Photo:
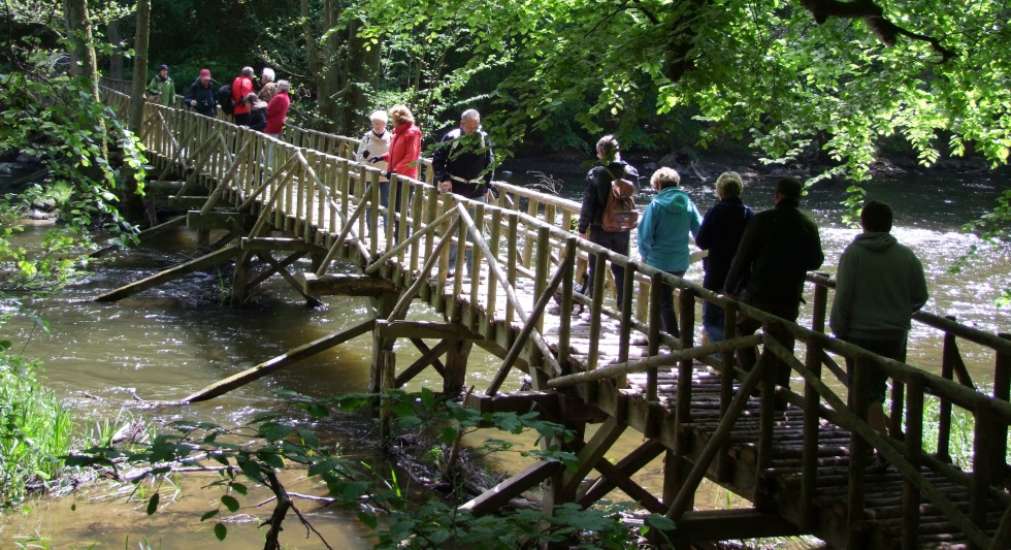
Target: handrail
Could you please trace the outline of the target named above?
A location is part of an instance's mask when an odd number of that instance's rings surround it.
[[[971,484],[972,521],[960,515],[953,520],[977,543],[987,542],[982,530],[989,494],[1002,478],[1006,449],[1001,447],[1011,423],[1011,404],[1007,399],[1010,344],[1002,338],[927,313],[918,316],[952,334],[987,345],[996,351],[999,379],[992,396],[908,364],[883,357],[824,333],[826,296],[832,280],[813,274],[816,291],[813,327],[807,328],[595,244],[558,225],[558,209],[573,214],[576,204],[518,187],[516,194],[530,201],[526,209],[500,201],[496,205],[438,192],[429,182],[397,176],[389,185],[401,188],[399,204],[379,205],[376,170],[339,155],[271,138],[192,113],[149,102],[146,107],[166,116],[161,131],[147,135],[150,150],[169,159],[183,142],[199,149],[200,135],[215,142],[202,151],[196,176],[231,183],[238,198],[260,206],[253,236],[269,224],[311,237],[308,227],[315,224],[323,234],[327,256],[377,258],[366,267],[410,282],[410,297],[426,283],[436,292],[435,301],[454,299],[446,314],[457,316],[459,302],[488,307],[488,319],[467,321],[490,329],[503,318],[494,309],[496,286],[506,291],[504,326],[528,335],[527,352],[542,379],[535,384],[583,384],[621,372],[647,372],[645,399],[658,398],[657,369],[677,361],[679,380],[691,379],[694,358],[714,366],[721,377],[720,411],[738,411],[747,397],[735,396],[734,382],[744,378],[728,359],[735,348],[758,340],[735,336],[733,321],[739,313],[792,336],[808,348],[805,364],[764,332],[765,349],[782,358],[805,382],[801,392],[776,387],[768,365],[747,381],[763,388],[756,462],[759,478],[770,464],[775,423],[772,397],[778,393],[803,404],[806,412],[804,435],[804,500],[809,506],[816,492],[812,472],[817,472],[818,418],[823,418],[852,431],[852,452],[870,444],[901,470],[910,492],[945,508],[951,504],[914,470],[922,465],[957,482]],[[971,477],[924,455],[918,432],[906,443],[869,431],[863,415],[850,409],[820,377],[824,350],[849,358],[872,361],[895,382],[893,392],[908,386],[907,417],[923,416],[923,392],[940,396],[942,407],[956,405],[973,414],[976,450]],[[551,350],[539,327],[548,298],[561,286],[566,313],[577,300],[591,305],[588,373],[572,374],[568,360],[568,335],[558,337],[559,349]],[[629,362],[627,357],[593,370],[599,360],[595,339],[602,335],[603,316],[617,320],[626,347],[630,330],[642,330],[650,336],[649,356],[658,357],[661,338],[675,349],[665,358]],[[576,294],[571,281],[572,263],[579,253],[590,255],[599,270],[618,265],[626,270],[623,299],[611,309],[599,293],[593,301]],[[694,320],[697,301],[719,305],[727,312],[727,343],[708,347],[694,345]],[[657,288],[660,283],[680,290],[681,333],[661,335]],[[447,246],[456,246],[460,262],[467,246],[475,247],[472,267],[490,267],[489,286],[481,288],[479,275],[471,278],[467,293],[460,266],[448,281]],[[680,439],[690,423],[692,384],[678,384],[673,435]],[[242,158],[229,163],[229,154],[249,145],[254,152],[273,151],[273,161],[240,164],[243,177],[224,178]],[[862,511],[862,461],[850,461],[851,513]],[[355,140],[304,129],[292,141],[314,141],[347,149]],[[114,108],[124,108],[130,99],[122,93],[106,90],[107,99]],[[499,372],[507,371],[525,339],[520,338]],[[724,443],[714,440],[705,453],[710,460]],[[534,289],[519,296],[520,279],[527,279]],[[255,190],[268,200],[248,193],[267,175],[271,178]],[[727,434],[735,416],[730,413],[720,433]],[[681,495],[671,512],[681,512],[686,496]],[[382,213],[389,217],[382,232],[377,225]],[[405,295],[396,309],[403,312],[410,299]],[[490,227],[491,239],[485,239],[483,228]],[[228,129],[223,140],[213,134]]]

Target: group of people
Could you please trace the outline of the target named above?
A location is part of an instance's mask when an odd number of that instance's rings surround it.
[[[489,192],[493,192],[494,156],[489,136],[481,127],[481,115],[477,110],[468,109],[461,114],[459,126],[444,135],[435,148],[432,161],[436,184],[441,192],[450,192],[473,200],[484,201]],[[380,201],[383,207],[393,204],[392,211],[399,213],[401,208],[400,187],[390,197],[390,179],[394,175],[417,179],[423,136],[408,106],[396,105],[387,112],[379,110],[370,115],[371,128],[362,137],[354,159],[380,169]],[[449,269],[455,272],[458,257],[455,247],[450,247]],[[465,253],[465,265],[470,265],[472,257],[469,248]],[[394,235],[399,235],[399,224],[394,221]],[[386,129],[391,121],[393,126],[392,132]]]
[[[210,69],[202,68],[183,98],[183,105],[205,116],[216,118],[219,106],[234,119],[235,123],[278,138],[283,132],[291,102],[290,93],[290,82],[286,80],[275,80],[275,71],[268,67],[263,69],[257,81],[253,67],[246,66],[229,84],[220,86],[213,80]],[[175,84],[169,74],[169,67],[163,64],[147,86],[147,96],[156,98],[165,106],[174,107],[176,100]]]
[[[680,186],[680,175],[671,168],[659,168],[649,179],[656,194],[637,222],[637,243],[641,258],[646,264],[682,277],[690,265],[690,241],[709,254],[703,260],[705,288],[726,295],[791,322],[798,318],[806,273],[821,267],[824,259],[817,225],[799,209],[804,184],[790,177],[777,181],[771,209],[756,213],[742,201],[744,182],[737,172],[722,173],[715,183],[718,202],[703,217],[689,195]],[[839,262],[829,324],[836,336],[885,357],[904,362],[911,316],[927,302],[927,288],[922,265],[914,253],[891,235],[893,216],[890,206],[879,201],[867,201],[861,212],[862,231],[846,248]],[[594,243],[626,256],[629,252],[631,230],[607,231],[607,210],[618,201],[618,180],[638,180],[636,169],[621,159],[617,140],[612,135],[599,139],[596,149],[599,163],[588,172],[578,229]],[[887,422],[883,409],[887,376],[873,361],[858,359],[850,364],[850,373],[860,371],[858,384],[852,389],[870,424],[883,433]],[[704,334],[711,342],[725,339],[725,316],[720,306],[706,302],[703,311]],[[678,332],[671,287],[660,287],[659,302],[662,328],[673,335]],[[778,385],[789,387],[791,370],[785,363],[767,354]],[[738,336],[753,334],[762,323],[741,314],[734,328]],[[758,361],[756,348],[739,350],[737,357],[742,369],[751,370]],[[611,266],[616,285],[618,308],[622,307],[624,268],[612,261]],[[791,350],[794,344],[792,334],[772,324],[769,335]],[[590,264],[589,286],[596,276]]]
[[[680,277],[686,273],[691,261],[690,242],[705,250],[703,286],[792,322],[798,318],[806,273],[821,267],[824,257],[817,225],[799,209],[804,187],[797,179],[783,178],[776,183],[772,208],[757,214],[741,200],[745,184],[738,172],[721,173],[715,185],[718,202],[703,216],[680,184],[680,175],[673,168],[660,168],[651,175],[650,184],[657,194],[639,216],[631,196],[640,179],[637,170],[622,159],[617,138],[607,134],[596,143],[597,164],[588,171],[577,230],[599,246],[629,256],[631,229],[636,228],[639,254],[647,264]],[[861,212],[862,231],[840,257],[829,325],[837,336],[875,353],[904,362],[911,315],[927,302],[927,288],[921,264],[910,249],[898,243],[890,233],[893,214],[888,204],[869,200]],[[290,103],[288,80],[276,81],[273,69],[264,69],[257,84],[253,68],[245,67],[226,89],[216,91],[209,70],[202,69],[183,100],[187,106],[206,116],[216,116],[217,105],[230,102],[234,122],[277,137],[282,133]],[[423,135],[407,105],[395,105],[387,111],[377,110],[370,115],[371,128],[362,137],[354,159],[380,170],[380,202],[389,211],[400,213],[399,186],[390,197],[390,181],[393,175],[417,179]],[[432,162],[438,189],[481,202],[493,191],[494,155],[478,111],[470,108],[461,114],[459,126],[442,136],[435,149]],[[886,422],[883,408],[887,376],[871,362],[859,360],[852,368],[861,370],[857,391],[871,425],[883,432]],[[711,343],[725,339],[725,315],[718,305],[706,302],[703,311],[704,334]],[[658,294],[662,329],[669,334],[679,333],[672,288],[663,283]],[[169,106],[175,101],[174,85],[164,64],[147,88]],[[789,387],[791,371],[784,362],[769,356],[778,385]],[[624,305],[624,267],[611,261],[619,309]],[[741,314],[734,328],[737,336],[753,334],[762,323]],[[758,361],[757,349],[738,350],[740,367],[750,371]],[[792,334],[772,324],[769,335],[791,350],[794,344]],[[582,292],[590,294],[598,276],[592,261]],[[457,269],[456,247],[450,247],[450,271]],[[400,232],[394,221],[394,235]]]

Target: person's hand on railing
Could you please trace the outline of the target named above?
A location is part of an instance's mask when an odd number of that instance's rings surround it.
[[[383,157],[379,156],[374,156],[369,159],[369,163],[374,164],[375,164],[383,160]]]
[[[438,183],[438,190],[441,192],[452,192],[452,184],[451,180],[443,180]]]

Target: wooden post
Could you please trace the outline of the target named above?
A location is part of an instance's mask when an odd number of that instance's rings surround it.
[[[654,274],[651,278],[648,323],[648,356],[654,356],[659,354],[661,325],[660,304],[660,295],[662,284],[661,274]],[[646,400],[650,402],[658,402],[657,373],[656,369],[651,369],[647,374]]]
[[[919,468],[922,460],[923,419],[924,397],[924,385],[921,377],[915,376],[908,381],[908,393],[906,405],[906,426],[905,445],[907,458],[914,467]],[[918,540],[920,517],[920,493],[916,484],[911,480],[907,479],[904,484],[903,499],[903,521],[902,544],[903,550],[914,550],[919,547]]]
[[[731,349],[720,353],[723,367],[720,373],[720,406],[721,416],[725,415],[733,398],[733,384],[735,377],[736,355],[735,350]],[[735,304],[729,303],[723,307],[724,315],[724,340],[733,340],[736,336],[737,308]],[[731,468],[732,464],[729,455],[729,444],[725,444],[718,456],[718,480],[726,481],[732,478]]]
[[[938,431],[936,455],[938,459],[947,462],[951,461],[949,449],[950,444],[952,406],[951,399],[941,394],[939,398]],[[949,331],[945,331],[942,352],[941,376],[948,380],[953,380],[956,349],[955,335]]]
[[[592,286],[592,294],[590,328],[589,344],[587,364],[587,370],[597,369],[599,358],[599,342],[601,334],[601,325],[604,295],[605,272],[607,268],[607,258],[602,252],[593,257],[594,265],[594,280],[590,282]]]
[[[862,542],[860,535],[864,518],[865,497],[864,478],[871,448],[861,435],[852,430],[850,437],[850,459],[848,473],[847,520],[849,532],[848,541],[848,548],[854,549],[859,548]],[[865,397],[860,392],[851,391],[849,401],[849,408],[859,421],[866,422],[868,404]],[[866,374],[862,368],[854,367],[849,372],[851,389],[862,387],[863,379]]]
[[[993,394],[995,398],[1006,402],[1011,400],[1011,354],[998,351],[996,355]],[[1008,426],[1001,424],[997,429],[995,457],[997,462],[994,466],[1002,477],[1007,476],[1008,466],[1006,458],[1007,452],[1007,446]],[[1011,340],[1011,333],[999,333],[1000,338]]]
[[[472,348],[472,341],[464,339],[453,339],[447,352],[443,385],[443,393],[447,396],[456,397],[462,392],[466,379],[467,363],[470,351]]]
[[[809,530],[814,528],[816,520],[814,499],[817,491],[818,463],[818,453],[820,426],[820,397],[816,388],[805,380],[804,389],[804,407],[801,495],[802,508],[804,511],[802,519],[802,529]],[[807,342],[805,365],[815,378],[820,378],[822,364],[821,357],[823,352],[820,344],[813,340]]]
[[[973,445],[972,474],[970,486],[970,517],[977,527],[982,530],[986,528],[987,523],[986,518],[989,507],[990,489],[996,480],[998,473],[995,467],[998,461],[1003,462],[1003,456],[999,457],[995,455],[1000,448],[997,441],[999,434],[1003,434],[1003,426],[987,406],[978,406],[975,411],[975,428],[973,434]],[[970,547],[979,550],[984,550],[975,544]]]
[[[777,372],[780,368],[767,351],[763,350],[762,357],[758,360],[767,362],[763,369],[759,422],[760,426],[756,465],[756,481],[754,499],[755,507],[760,511],[769,511],[773,504],[767,493],[765,475],[771,465],[774,440],[775,414],[775,397]],[[766,345],[771,341],[776,341],[774,334],[781,333],[772,329],[772,323],[766,323],[763,327]]]

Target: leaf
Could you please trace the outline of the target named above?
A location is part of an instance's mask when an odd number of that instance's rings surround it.
[[[238,501],[233,497],[229,495],[223,495],[220,499],[229,511],[233,513],[238,510],[240,506]]]
[[[221,523],[217,523],[214,527],[214,533],[216,537],[219,541],[223,541],[227,535],[227,527]]]
[[[158,501],[161,500],[161,495],[155,492],[147,501],[147,515],[151,515],[155,513],[158,509]]]
[[[220,510],[221,509],[215,509],[206,512],[201,516],[200,521],[205,521],[219,514]]]

